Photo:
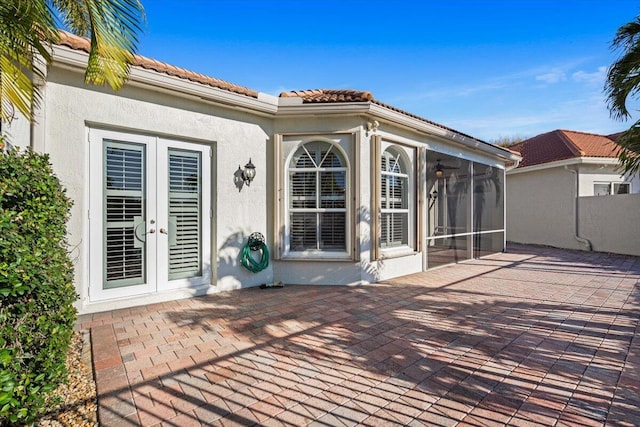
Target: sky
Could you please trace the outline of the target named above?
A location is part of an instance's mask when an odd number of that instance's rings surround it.
[[[375,99],[486,141],[529,137],[559,129],[608,134],[624,130],[633,123],[611,120],[603,89],[608,68],[622,53],[610,47],[618,27],[640,16],[640,1],[620,0],[467,0],[398,0],[394,1],[362,0],[283,0],[279,1],[239,0],[142,0],[148,18],[138,46],[138,54],[277,96],[281,91],[315,89],[353,89],[370,91]]]

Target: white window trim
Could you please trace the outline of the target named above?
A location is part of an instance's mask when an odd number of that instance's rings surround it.
[[[598,196],[595,192],[595,185],[608,185],[609,187],[609,195],[617,195],[614,191],[614,187],[617,183],[617,185],[624,184],[628,185],[629,189],[628,193],[626,194],[632,194],[633,190],[631,181],[594,181],[593,184],[594,196]]]
[[[284,226],[282,259],[287,260],[352,260],[352,221],[353,215],[352,211],[351,197],[353,190],[351,182],[351,167],[348,155],[340,145],[329,139],[318,136],[306,138],[289,152],[285,160],[283,170],[284,179],[283,184],[283,220]],[[318,212],[345,212],[345,251],[311,250],[297,251],[291,250],[290,212],[307,212],[320,213]],[[344,171],[346,191],[345,198],[345,208],[290,208],[290,172],[300,171],[308,172],[311,170],[318,173],[325,171]],[[301,146],[313,142],[322,142],[331,145],[342,157],[346,166],[338,168],[291,168],[290,165],[294,155]]]
[[[381,181],[378,190],[379,204],[380,214],[387,213],[407,213],[407,231],[408,241],[406,245],[386,247],[382,247],[383,239],[381,232],[381,225],[382,218],[380,218],[380,232],[377,243],[379,252],[380,259],[386,259],[410,255],[416,253],[416,223],[415,219],[416,211],[416,181],[415,158],[417,154],[414,147],[409,147],[387,140],[382,140],[380,150],[380,158],[392,148],[391,156],[394,152],[399,154],[407,170],[403,173],[385,172],[381,170],[382,162],[376,163],[379,170],[375,171],[381,176],[396,176],[402,178],[407,178],[407,208],[401,209],[382,208],[382,188]],[[413,160],[406,152],[407,148],[413,151]]]

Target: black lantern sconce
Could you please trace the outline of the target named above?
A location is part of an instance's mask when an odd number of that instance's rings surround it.
[[[256,169],[250,158],[249,162],[244,166],[244,169],[241,169],[239,165],[238,168],[241,172],[241,177],[244,182],[247,186],[250,186],[250,184],[253,180],[255,177],[256,173]]]

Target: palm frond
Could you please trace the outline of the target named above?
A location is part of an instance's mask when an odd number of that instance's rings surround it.
[[[617,146],[616,153],[620,162],[620,169],[623,174],[630,176],[640,173],[640,119],[629,129],[621,134],[616,142]]]
[[[72,31],[89,37],[91,41],[91,48],[85,78],[85,82],[98,85],[107,84],[116,90],[123,86],[129,71],[132,60],[137,48],[138,40],[138,35],[142,30],[142,26],[145,20],[144,10],[139,0],[54,0],[54,5],[65,12],[63,19]]]
[[[627,98],[636,98],[640,89],[640,16],[633,21],[620,27],[617,32],[612,44],[612,49],[622,49],[623,53],[617,61],[609,67],[604,90],[607,96],[608,102],[608,106],[611,116],[616,119],[625,119],[631,116],[626,106]]]
[[[31,106],[36,102],[37,97],[30,79],[15,63],[5,56],[0,56],[0,70],[1,116],[3,121],[8,122],[12,121],[14,108],[26,117],[32,119],[32,110]]]
[[[90,36],[90,21],[86,2],[81,0],[55,0],[54,4],[63,25],[76,35],[89,38]]]
[[[34,61],[38,54],[46,61],[50,61],[50,54],[48,48],[49,43],[57,40],[58,33],[55,27],[52,12],[47,2],[40,0],[29,2],[0,2],[0,115],[3,120],[11,120],[14,108],[27,118],[32,119],[32,106],[39,103],[38,91],[33,88],[33,77],[42,77],[42,73],[38,65]]]

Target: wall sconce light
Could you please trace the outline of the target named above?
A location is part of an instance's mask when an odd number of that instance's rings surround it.
[[[250,158],[249,162],[244,166],[244,169],[241,169],[239,165],[237,169],[241,170],[241,175],[242,179],[247,186],[250,186],[250,184],[253,180],[255,177],[256,173],[256,169]]]

